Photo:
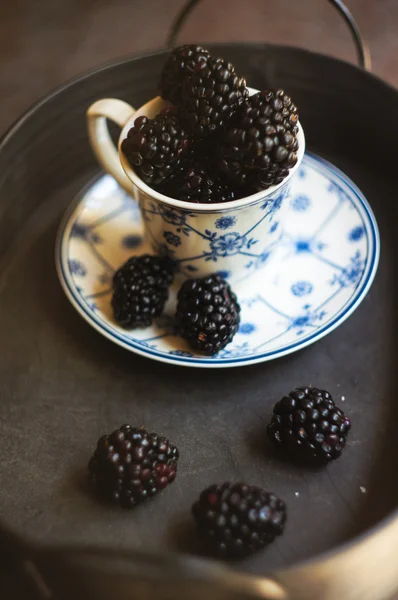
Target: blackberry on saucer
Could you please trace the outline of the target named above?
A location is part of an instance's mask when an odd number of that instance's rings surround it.
[[[240,319],[240,308],[235,295],[226,281],[218,275],[214,274],[200,279],[190,279],[184,282],[178,293],[177,300],[176,323],[182,337],[187,340],[191,348],[207,355],[214,355],[231,342],[239,327]]]
[[[146,255],[132,257],[118,269],[113,278],[113,289],[112,304],[115,320],[123,327],[129,329],[151,325],[153,318],[161,314],[168,297],[168,289],[173,280],[173,266],[170,260],[165,257]]]
[[[136,172],[144,182],[151,186],[160,184],[173,174],[186,154],[189,146],[188,136],[180,124],[177,112],[173,108],[162,110],[153,120],[143,116],[138,117],[121,145],[122,151]]]
[[[296,455],[326,463],[339,457],[346,443],[347,436],[352,424],[342,410],[337,407],[328,391],[312,387],[298,387],[282,398],[274,407],[272,420],[267,429],[267,433],[270,440],[282,449],[292,452]]]
[[[165,64],[162,70],[159,88],[160,88],[161,96],[172,103],[177,105],[181,103],[182,86],[185,80],[199,69],[201,62],[205,62],[210,55],[209,51],[197,45],[184,45],[174,49]]]
[[[171,444],[168,439],[155,433],[150,433],[142,428],[134,428],[129,425],[124,425],[111,434],[100,437],[95,451],[89,463],[89,477],[96,492],[101,498],[119,503],[122,508],[132,508],[154,495],[175,480],[179,455],[177,448]]]
[[[297,163],[298,137],[298,118],[297,109],[290,98],[281,90],[268,90],[256,94],[247,99],[241,107],[233,125],[226,130],[219,147],[219,164],[224,173],[239,186],[248,186],[254,190],[259,191],[280,183],[286,178],[290,169]]]
[[[184,126],[190,135],[197,139],[201,139],[224,127],[233,116],[244,101],[248,96],[245,80],[236,74],[234,66],[221,58],[210,57],[197,63],[193,75],[184,81],[182,88],[181,115]]]
[[[212,485],[202,492],[199,499],[191,508],[200,533],[205,539],[209,547],[215,554],[226,557],[238,557],[251,554],[261,549],[283,533],[286,517],[286,508],[284,502],[271,493],[257,487],[240,483],[232,484],[228,482],[220,485]]]

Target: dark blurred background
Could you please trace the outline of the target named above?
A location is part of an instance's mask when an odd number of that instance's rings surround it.
[[[105,62],[163,47],[166,35],[174,16],[184,3],[184,0],[0,0],[0,96],[1,100],[0,135],[34,102],[62,83]],[[237,41],[261,41],[299,46],[355,62],[353,45],[345,25],[333,7],[325,0],[202,0],[182,32],[179,42]],[[374,72],[394,85],[398,85],[398,0],[346,0],[370,46]]]

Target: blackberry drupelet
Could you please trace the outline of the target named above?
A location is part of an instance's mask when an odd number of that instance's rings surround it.
[[[112,305],[115,319],[123,327],[129,329],[151,325],[153,317],[159,316],[162,312],[168,297],[168,288],[173,280],[173,266],[170,260],[165,257],[144,255],[131,257],[115,274],[113,280],[113,290]]]
[[[179,454],[177,448],[170,444],[169,440],[154,433],[149,434],[145,429],[134,428],[129,425],[124,425],[111,434],[100,437],[95,451],[89,463],[89,477],[95,490],[102,499],[115,501],[125,508],[131,508],[139,504],[173,482],[176,476]]]
[[[173,50],[162,70],[159,88],[160,88],[161,96],[165,99],[176,105],[181,103],[182,86],[185,80],[190,76],[195,73],[196,69],[200,67],[200,62],[205,62],[210,55],[208,51],[200,46],[194,45],[184,45]]]
[[[282,182],[287,177],[289,170],[297,163],[298,137],[298,117],[296,107],[288,96],[281,90],[274,91],[268,90],[254,95],[244,102],[234,122],[233,126],[227,129],[219,147],[220,167],[231,180],[235,181],[238,186],[248,186],[255,191],[259,191]]]
[[[211,134],[225,126],[248,96],[245,80],[236,74],[233,65],[220,58],[209,57],[206,61],[201,61],[197,63],[194,74],[185,80],[182,89],[181,115],[184,126],[189,134],[199,139]]]
[[[212,551],[221,556],[239,557],[253,553],[273,541],[275,537],[282,534],[286,520],[286,508],[284,502],[274,495],[260,488],[240,483],[232,484],[227,482],[221,485],[213,485],[202,492],[199,499],[192,507],[192,511],[200,532],[205,538]]]
[[[176,319],[177,326],[182,337],[186,339],[192,348],[207,355],[214,355],[231,342],[239,327],[240,319],[240,309],[235,295],[226,281],[217,275],[212,275],[199,279],[192,279],[185,281],[178,293]]]
[[[274,407],[272,420],[267,429],[268,435],[272,442],[285,449],[299,455],[326,463],[339,457],[346,443],[347,435],[351,427],[350,420],[344,415],[343,411],[336,406],[329,392],[310,387],[299,387],[292,391],[281,399]]]
[[[231,186],[227,182],[224,177],[212,172],[211,168],[194,160],[190,160],[181,164],[175,176],[167,180],[163,185],[158,188],[163,194],[183,201],[197,203],[220,203],[235,200],[235,194]]]
[[[180,125],[177,112],[172,108],[164,110],[153,119],[143,116],[137,118],[121,145],[122,151],[136,172],[144,182],[151,186],[159,184],[171,176],[177,168],[188,149],[189,145],[188,136]]]

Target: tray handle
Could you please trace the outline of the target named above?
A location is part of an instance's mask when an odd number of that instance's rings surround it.
[[[359,65],[366,70],[371,71],[371,59],[369,49],[361,33],[358,25],[354,17],[342,0],[328,0],[336,9],[345,21],[349,28],[355,45]],[[170,29],[166,44],[168,48],[174,47],[177,37],[191,12],[201,0],[188,0],[177,15]]]

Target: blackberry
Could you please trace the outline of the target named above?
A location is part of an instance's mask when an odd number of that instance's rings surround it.
[[[177,448],[170,444],[169,440],[154,433],[149,434],[145,429],[134,428],[129,425],[123,425],[111,434],[100,437],[95,451],[88,465],[90,479],[96,492],[102,499],[115,501],[125,508],[131,508],[139,504],[173,482],[176,476],[179,454]]]
[[[221,485],[212,485],[202,492],[199,499],[192,507],[192,511],[200,532],[205,538],[212,550],[218,555],[236,557],[248,555],[262,548],[275,539],[275,537],[282,534],[286,520],[286,508],[284,502],[271,493],[260,488],[240,483],[232,484],[227,482]]]
[[[268,435],[272,442],[283,448],[296,454],[326,463],[339,457],[346,443],[347,435],[351,427],[350,420],[346,417],[341,409],[337,408],[329,392],[310,387],[299,387],[292,391],[281,399],[274,407],[272,420],[267,429]]]
[[[194,74],[185,80],[182,89],[181,116],[185,127],[189,134],[198,139],[202,138],[222,128],[230,120],[244,100],[248,97],[245,80],[236,74],[233,65],[220,58],[209,57],[206,61],[202,60],[196,65]]]
[[[252,95],[241,107],[233,126],[227,129],[219,148],[220,166],[226,175],[240,186],[249,186],[255,191],[259,191],[282,182],[287,176],[290,170],[297,162],[298,139],[298,118],[297,109],[288,96],[281,90],[274,91],[270,90]]]
[[[231,201],[235,199],[235,194],[232,188],[223,177],[212,173],[212,169],[194,160],[190,160],[183,163],[174,177],[169,179],[158,190],[170,197],[189,202],[198,203],[214,203]]]
[[[176,319],[177,326],[182,337],[186,339],[191,347],[207,355],[214,355],[229,344],[238,330],[240,319],[240,309],[235,295],[226,281],[218,275],[212,275],[199,279],[192,279],[185,281],[178,293]]]
[[[168,288],[173,280],[173,267],[171,262],[168,258],[146,255],[131,257],[115,274],[113,280],[113,290],[112,305],[115,319],[123,327],[129,329],[151,325],[153,317],[159,316],[162,312],[168,297]]]
[[[208,51],[200,46],[194,45],[184,45],[173,50],[162,70],[159,88],[162,96],[165,100],[169,100],[173,104],[179,105],[181,101],[182,86],[187,77],[194,74],[200,62],[205,62],[210,55]]]
[[[166,179],[175,171],[189,146],[188,136],[179,123],[178,115],[174,109],[165,109],[153,119],[143,116],[137,118],[122,143],[121,148],[124,154],[132,166],[143,181],[151,186],[162,183]]]
[[[288,95],[282,89],[276,90],[266,90],[253,95],[249,98],[248,105],[249,110],[244,107],[240,119],[247,117],[250,119],[256,118],[251,111],[258,110],[260,118],[269,119],[270,123],[276,126],[281,125],[288,131],[295,135],[298,133],[298,115],[297,108]]]

